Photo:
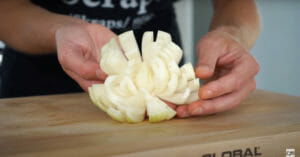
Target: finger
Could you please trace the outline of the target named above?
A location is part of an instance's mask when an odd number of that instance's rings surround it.
[[[100,68],[96,70],[96,74],[99,79],[101,80],[105,80],[108,76],[105,72],[102,72],[104,71]]]
[[[81,50],[69,50],[62,52],[59,53],[59,59],[61,64],[63,65],[64,69],[66,69],[70,71],[72,71],[78,75],[82,78],[89,80],[95,80],[100,79],[97,77],[99,77],[96,72],[100,67],[99,65],[94,58],[93,59],[92,53],[86,52],[90,50],[85,50],[79,49]]]
[[[209,99],[223,95],[234,91],[240,89],[243,84],[251,79],[255,78],[254,77],[257,73],[259,68],[257,67],[258,65],[254,59],[250,55],[245,53],[246,54],[241,57],[241,59],[236,62],[231,72],[228,74],[214,81],[208,83],[199,89],[199,97],[202,99]]]
[[[188,111],[190,115],[194,116],[203,115],[207,115],[216,113],[232,109],[238,106],[247,96],[250,93],[256,88],[256,85],[255,80],[251,80],[250,82],[241,89],[239,90],[226,95],[221,96],[213,99],[207,100],[200,100],[189,105],[188,107]]]
[[[245,78],[250,77],[250,78],[254,76],[259,72],[260,68],[259,64],[258,63],[253,56],[249,53],[244,53],[244,55],[242,55],[240,59],[239,59],[235,62],[233,72],[239,73],[245,76]]]
[[[222,48],[223,46],[221,42],[217,42],[211,39],[208,39],[204,37],[199,43],[197,46],[198,62],[195,70],[196,76],[202,79],[206,79],[210,78],[213,74],[216,64],[217,61],[222,52],[216,50],[220,50],[222,51]]]
[[[181,118],[185,118],[190,116],[188,109],[188,105],[184,105],[177,107],[176,111],[177,113],[177,117]]]
[[[94,84],[103,84],[104,82],[105,81],[97,80],[87,80],[81,77],[75,73],[69,70],[65,70],[68,75],[77,82],[82,89],[86,92],[88,92],[88,87],[92,86]]]
[[[235,74],[229,74],[222,77],[217,80],[210,82],[206,84],[199,89],[199,97],[203,100],[212,98],[220,96],[231,92],[238,88],[238,86],[240,86],[241,79],[237,78]]]

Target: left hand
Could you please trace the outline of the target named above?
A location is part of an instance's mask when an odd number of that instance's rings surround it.
[[[199,93],[200,100],[190,104],[177,107],[177,116],[182,118],[191,116],[206,115],[212,114],[232,109],[236,107],[256,88],[255,77],[259,70],[259,66],[257,62],[254,58],[238,40],[231,34],[223,30],[215,30],[208,33],[200,40],[197,46],[198,62],[197,66],[195,70],[196,76],[205,81],[205,85],[200,88]]]

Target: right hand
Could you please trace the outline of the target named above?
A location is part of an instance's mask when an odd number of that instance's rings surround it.
[[[101,69],[99,65],[101,48],[105,44],[113,37],[116,37],[116,34],[115,34],[104,26],[97,24],[73,24],[60,27],[56,32],[56,43],[58,59],[64,71],[81,86],[82,89],[87,92],[89,87],[93,84],[99,83],[103,83],[107,76]]]

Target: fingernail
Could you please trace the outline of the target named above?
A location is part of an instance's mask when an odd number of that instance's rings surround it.
[[[209,67],[204,65],[201,65],[197,67],[196,70],[198,72],[204,72],[202,71],[206,72],[209,72],[210,70],[210,68]]]
[[[184,118],[189,117],[189,113],[187,111],[183,111],[181,115],[180,114],[180,118]]]
[[[191,112],[193,113],[190,113],[194,116],[199,115],[201,115],[203,111],[204,110],[200,107],[196,108]]]

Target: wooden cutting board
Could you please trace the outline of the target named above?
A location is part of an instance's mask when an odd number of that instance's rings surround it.
[[[185,119],[174,119],[165,122],[152,124],[146,121],[138,124],[122,124],[115,121],[110,118],[91,103],[87,95],[83,93],[79,94],[73,94],[6,99],[0,100],[0,156],[98,156],[156,156],[174,156],[217,157],[252,157],[256,156],[281,157],[285,156],[287,147],[295,149],[296,156],[300,156],[300,97],[291,96],[258,90],[251,95],[235,110],[215,115]]]

